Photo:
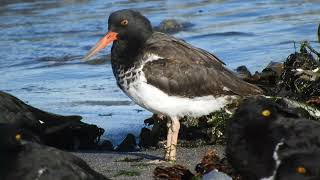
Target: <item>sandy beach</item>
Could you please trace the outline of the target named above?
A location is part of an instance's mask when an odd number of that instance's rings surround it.
[[[103,174],[107,177],[113,179],[122,180],[126,179],[147,180],[153,179],[153,171],[155,167],[160,165],[167,166],[172,166],[172,163],[164,162],[160,164],[154,164],[150,163],[150,161],[161,158],[163,155],[163,149],[149,150],[150,149],[137,152],[116,152],[110,151],[88,152],[77,152],[73,154],[75,154],[83,159],[95,170]],[[224,146],[203,146],[195,148],[190,148],[178,147],[177,164],[184,165],[194,173],[194,169],[196,165],[200,162],[205,153],[210,149],[214,149],[218,152],[220,156],[224,156]]]

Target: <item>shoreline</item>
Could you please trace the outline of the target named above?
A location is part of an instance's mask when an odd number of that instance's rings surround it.
[[[140,151],[134,152],[126,152],[104,151],[87,151],[75,152],[72,153],[81,158],[87,162],[93,169],[111,179],[123,180],[127,179],[140,180],[148,180],[153,179],[153,173],[154,169],[158,166],[172,166],[174,163],[164,162],[158,164],[150,163],[150,161],[162,158],[164,149],[159,148],[157,149],[148,149]],[[225,147],[222,145],[206,145],[193,148],[178,147],[177,156],[177,160],[175,164],[179,164],[184,166],[194,173],[195,166],[199,163],[207,151],[211,149],[215,149],[218,153],[220,157],[224,157],[224,151]]]

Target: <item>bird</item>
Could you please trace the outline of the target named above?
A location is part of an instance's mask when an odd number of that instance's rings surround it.
[[[234,114],[227,126],[228,139],[227,137],[226,155],[228,160],[234,169],[239,172],[242,177],[249,180],[264,179],[275,179],[279,180],[286,179],[320,179],[320,166],[319,162],[320,154],[320,122],[302,117],[296,109],[292,109],[281,103],[275,103],[271,98],[262,97],[251,97],[244,100]]]
[[[168,161],[176,161],[176,148],[180,126],[179,119],[185,116],[199,117],[221,109],[233,99],[238,96],[259,95],[264,93],[259,87],[240,80],[235,74],[226,68],[224,63],[214,55],[202,49],[195,47],[184,41],[163,33],[153,31],[150,21],[139,12],[131,9],[123,9],[111,13],[108,20],[108,32],[89,51],[82,60],[86,61],[108,45],[113,43],[111,50],[111,61],[113,72],[118,85],[123,92],[137,104],[146,109],[156,114],[164,115],[170,119],[167,124],[168,130],[165,155],[164,159]]]
[[[23,140],[23,135],[19,127],[11,124],[4,123],[0,123],[0,157],[1,161],[0,166],[0,179],[3,180],[59,180],[67,179],[78,180],[106,180],[108,179],[101,174],[95,171],[84,161],[78,157],[70,153],[62,151],[52,147],[50,147],[33,142]]]

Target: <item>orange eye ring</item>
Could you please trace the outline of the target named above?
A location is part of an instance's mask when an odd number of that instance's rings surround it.
[[[121,21],[121,25],[124,26],[128,25],[128,20],[126,19]]]

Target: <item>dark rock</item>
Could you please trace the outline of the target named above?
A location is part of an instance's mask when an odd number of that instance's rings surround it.
[[[161,22],[159,26],[154,27],[155,30],[158,31],[165,33],[175,33],[186,29],[192,26],[193,26],[193,24],[186,22],[180,22],[174,19],[166,19]]]
[[[266,68],[261,71],[263,72],[255,72],[254,75],[251,75],[248,69],[244,66],[239,66],[236,70],[237,74],[238,72],[238,77],[248,82],[256,85],[263,89],[266,95],[275,95],[275,91],[276,84],[281,74],[283,68],[282,63],[280,63],[270,62]]]
[[[141,131],[140,136],[140,140],[139,145],[142,147],[147,148],[151,146],[155,146],[156,145],[158,141],[157,137],[154,137],[152,134],[151,130],[147,128],[142,128]]]
[[[251,74],[249,70],[248,70],[246,66],[240,66],[235,69],[235,70],[237,73],[238,77],[246,81],[249,81],[251,78]]]
[[[104,130],[95,125],[90,125],[80,121],[75,123],[70,123],[64,127],[63,127],[57,131],[44,135],[45,143],[47,145],[61,148],[62,149],[76,150],[83,149],[96,149],[100,140],[101,135],[104,133]]]
[[[17,98],[7,93],[0,91],[0,117],[1,115],[0,123],[11,124],[18,127],[22,130],[24,134],[23,138],[26,140],[33,141],[41,143],[63,149],[67,149],[71,150],[78,149],[95,149],[101,135],[103,134],[104,130],[100,128],[95,125],[91,125],[81,122],[82,117],[74,115],[75,116],[64,116],[47,112],[41,110],[26,104]]]
[[[125,152],[133,151],[137,151],[137,146],[135,136],[132,134],[128,134],[125,139],[121,142],[121,144],[117,146],[116,151]]]
[[[101,144],[99,145],[98,149],[101,150],[110,151],[114,150],[114,147],[111,141],[107,140],[103,140]]]
[[[148,118],[144,120],[144,124],[148,125],[147,126],[153,125],[157,122],[154,121],[159,121],[163,120],[163,116],[157,114],[153,114],[152,117]]]
[[[265,69],[263,69],[260,75],[260,81],[265,81],[264,85],[270,85],[275,86],[278,81],[283,71],[283,63],[274,62],[270,62]]]
[[[279,78],[282,73],[284,69],[284,64],[280,62],[274,62],[272,60],[262,72],[265,71],[270,71],[276,74],[273,75]]]

